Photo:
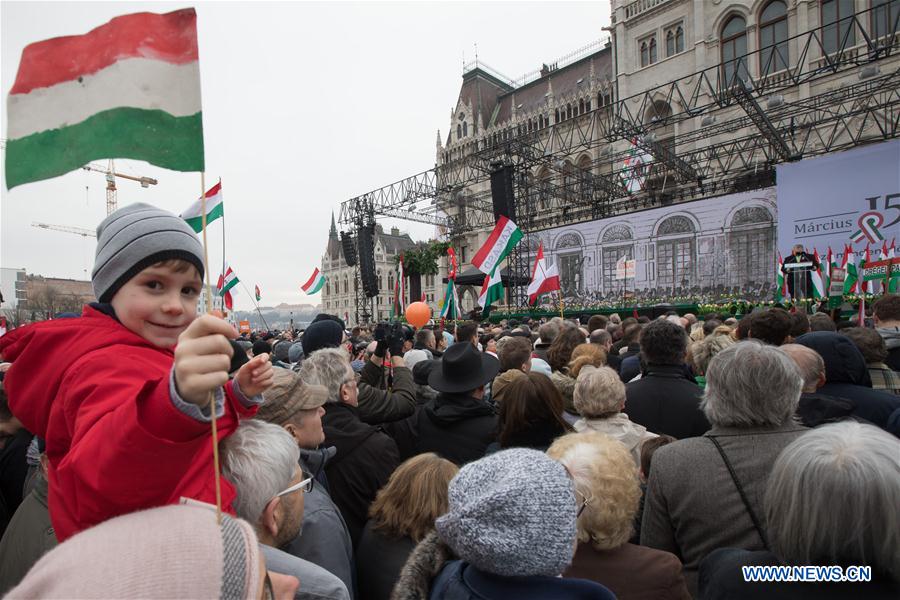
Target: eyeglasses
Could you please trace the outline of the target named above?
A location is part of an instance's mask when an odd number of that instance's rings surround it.
[[[587,506],[590,505],[593,500],[593,495],[587,496],[582,492],[576,489],[576,494],[581,495],[583,499],[577,511],[576,518],[580,518],[581,515]]]
[[[275,497],[280,497],[298,490],[301,490],[305,493],[309,493],[313,488],[313,484],[314,480],[311,476],[304,479],[300,482],[287,488],[284,490],[276,494]]]

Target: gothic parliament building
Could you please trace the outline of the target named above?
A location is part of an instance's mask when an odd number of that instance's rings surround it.
[[[559,248],[546,236],[527,235],[531,259],[540,240],[551,263],[577,250],[581,261],[559,262],[564,289],[590,285],[604,290],[615,283],[607,276],[619,257],[644,259],[653,271],[645,275],[650,284],[680,277],[687,285],[701,278],[703,217],[679,219],[656,229],[646,243],[638,244],[627,217],[637,210],[684,203],[746,190],[770,188],[774,185],[774,164],[788,159],[785,145],[769,137],[745,102],[740,88],[755,92],[757,109],[769,114],[770,131],[790,131],[792,151],[810,157],[898,136],[878,125],[879,120],[892,123],[897,112],[900,0],[611,0],[611,24],[597,23],[597,41],[514,81],[480,61],[466,65],[446,136],[437,138],[435,169],[446,180],[459,180],[459,189],[435,200],[437,210],[459,226],[446,230],[464,272],[493,227],[490,180],[468,176],[474,158],[495,147],[528,137],[532,146],[520,151],[516,222],[527,232],[540,232],[569,223],[620,215],[622,224],[592,240],[559,235]],[[771,267],[758,255],[774,250],[774,213],[763,201],[739,216],[745,248],[734,268],[768,278]],[[320,270],[329,278],[322,299],[324,311],[355,319],[354,269],[345,264],[334,222]],[[396,254],[414,243],[394,228],[389,234],[377,226],[375,259],[380,291],[374,317],[385,318],[390,308]],[[591,216],[590,196],[597,197],[596,181],[610,181],[635,152],[635,137],[649,141],[637,153],[652,153],[654,160],[637,191],[605,190],[604,214]],[[436,314],[448,268],[444,259],[440,274],[422,282],[422,288]],[[458,287],[463,311],[474,308],[480,289],[477,285]],[[716,93],[731,94],[737,101],[717,102]],[[536,158],[532,148],[540,148],[551,160]],[[597,276],[575,272],[586,264]]]

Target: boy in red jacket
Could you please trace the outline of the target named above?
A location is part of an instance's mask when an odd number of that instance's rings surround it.
[[[219,440],[233,433],[240,419],[254,415],[264,390],[271,384],[272,368],[265,354],[257,357],[242,366],[231,382],[227,376],[233,351],[228,340],[237,334],[227,322],[209,315],[197,317],[196,307],[203,283],[203,248],[187,223],[170,213],[143,203],[121,208],[100,223],[92,283],[98,302],[84,307],[82,318],[53,320],[19,328],[0,338],[0,355],[14,363],[3,380],[11,410],[28,430],[45,439],[49,464],[49,505],[51,520],[60,541],[109,518],[138,510],[177,502],[184,496],[213,504],[215,498],[208,396],[214,392]],[[234,487],[225,479],[221,480],[223,509],[233,513]]]

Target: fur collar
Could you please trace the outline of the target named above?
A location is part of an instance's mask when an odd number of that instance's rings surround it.
[[[451,549],[442,542],[435,531],[433,531],[423,538],[410,555],[400,574],[391,595],[391,600],[427,600],[432,581],[440,572],[446,563],[455,558]]]

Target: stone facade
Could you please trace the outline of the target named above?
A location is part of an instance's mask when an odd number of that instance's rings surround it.
[[[348,325],[356,323],[356,286],[360,284],[356,278],[356,267],[347,266],[344,256],[342,244],[333,217],[326,252],[322,258],[320,270],[326,278],[326,283],[322,290],[321,312],[337,315],[345,320]],[[381,225],[376,225],[375,238],[375,267],[379,293],[374,299],[373,319],[380,321],[388,318],[390,314],[394,288],[397,256],[416,244],[408,234],[395,228],[386,233]],[[421,276],[422,291],[426,296],[426,300],[436,315],[439,311],[438,306],[443,297],[442,277],[446,274],[446,258],[439,262],[439,274]],[[407,278],[407,302],[420,300],[420,298],[409,298],[409,283]]]

